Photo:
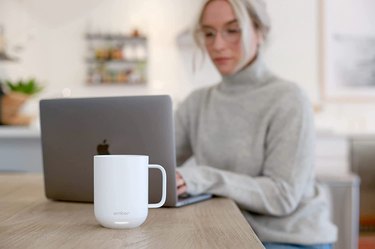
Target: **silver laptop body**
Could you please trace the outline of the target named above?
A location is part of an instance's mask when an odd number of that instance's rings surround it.
[[[172,104],[170,97],[165,95],[158,96],[137,96],[115,97],[84,98],[50,99],[40,101],[40,114],[44,177],[45,185],[45,193],[48,199],[66,201],[93,202],[93,156],[99,154],[130,154],[149,155],[150,163],[163,165],[167,172],[167,198],[164,206],[174,207],[181,206],[208,199],[211,195],[190,196],[179,201],[176,194],[175,171],[176,163],[174,137],[174,128]],[[149,185],[149,202],[159,202],[161,196],[161,176],[159,172],[150,170]]]

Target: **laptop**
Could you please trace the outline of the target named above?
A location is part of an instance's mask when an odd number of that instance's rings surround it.
[[[45,192],[47,198],[54,200],[84,202],[93,202],[93,156],[99,154],[129,154],[148,155],[150,163],[163,165],[167,173],[167,197],[164,206],[169,207],[179,207],[211,198],[210,193],[197,196],[185,196],[179,200],[176,190],[175,169],[176,165],[173,112],[171,98],[165,94],[158,96],[135,96],[113,97],[83,98],[48,99],[40,101],[40,116]],[[162,179],[159,171],[151,169],[149,173],[149,203],[155,203],[160,201],[162,193]]]

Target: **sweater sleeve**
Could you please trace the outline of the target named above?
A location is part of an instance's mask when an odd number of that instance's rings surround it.
[[[263,164],[263,169],[260,175],[255,177],[214,168],[207,165],[191,165],[182,167],[178,169],[187,183],[188,191],[193,194],[205,193],[210,193],[231,198],[243,209],[256,213],[277,216],[282,216],[287,215],[294,211],[304,195],[308,192],[307,187],[311,185],[311,181],[313,177],[314,153],[314,130],[312,109],[306,97],[299,90],[293,91],[282,98],[273,112],[268,125],[267,135],[264,139],[265,149],[265,154]]]

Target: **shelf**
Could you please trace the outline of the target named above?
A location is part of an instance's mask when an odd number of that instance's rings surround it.
[[[87,50],[85,59],[87,67],[86,83],[90,85],[144,85],[147,80],[147,57],[148,53],[147,48],[147,38],[144,36],[137,36],[117,34],[86,34]]]
[[[91,40],[100,40],[115,41],[134,42],[146,43],[147,42],[147,38],[143,36],[134,36],[118,34],[86,34],[85,37],[86,39]]]
[[[90,59],[86,59],[86,62],[89,63],[99,63],[97,64],[106,63],[125,63],[136,64],[140,64],[147,63],[147,60],[138,60],[136,59],[132,60],[128,59],[116,60],[106,60]]]
[[[125,86],[125,85],[128,86],[141,86],[145,85],[146,82],[142,82],[144,81],[135,83],[131,82],[104,82],[92,83],[88,82],[87,84],[91,86],[103,86],[108,85],[112,86],[116,85]]]
[[[5,126],[0,126],[0,138],[40,138],[40,131],[39,127],[27,126],[7,126],[3,125]]]

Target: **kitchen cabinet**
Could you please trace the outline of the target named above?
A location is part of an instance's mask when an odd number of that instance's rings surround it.
[[[35,127],[20,127],[4,126],[0,126],[0,171],[15,172],[42,172],[43,169],[42,164],[42,154],[40,133],[39,128]]]

